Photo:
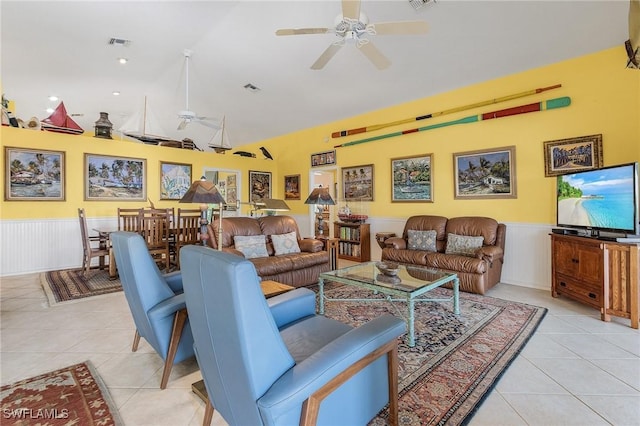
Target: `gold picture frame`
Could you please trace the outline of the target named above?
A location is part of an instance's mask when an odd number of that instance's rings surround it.
[[[455,199],[486,199],[517,198],[515,146],[505,147],[456,153],[453,154]]]
[[[597,169],[603,167],[603,157],[602,134],[584,136],[548,141],[543,142],[544,150],[545,176],[550,177],[571,173],[593,169]]]
[[[65,201],[66,178],[65,173],[65,152],[49,150],[9,147],[5,147],[5,191],[4,200],[9,201]]]

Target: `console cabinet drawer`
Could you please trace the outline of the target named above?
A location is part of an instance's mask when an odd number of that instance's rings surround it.
[[[560,274],[556,274],[555,281],[555,287],[556,293],[564,294],[572,298],[600,309],[603,298],[602,291],[602,286],[594,285],[583,281],[575,280],[574,278]]]

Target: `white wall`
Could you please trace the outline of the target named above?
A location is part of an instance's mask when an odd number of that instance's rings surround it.
[[[82,246],[78,219],[24,220],[0,220],[0,276],[20,275],[29,273],[80,267],[82,262]],[[502,282],[528,287],[543,289],[550,289],[551,272],[549,235],[552,225],[517,223],[506,223],[507,227],[505,254],[505,262],[502,275]],[[375,233],[389,231],[401,235],[406,220],[398,218],[370,218],[372,260],[380,260],[381,250],[375,239]],[[88,218],[88,227],[90,231],[95,228],[110,229],[117,229],[117,218]],[[310,229],[309,217],[305,215],[293,215],[304,237],[304,229]]]

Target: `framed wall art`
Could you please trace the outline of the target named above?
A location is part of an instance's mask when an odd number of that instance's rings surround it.
[[[432,154],[423,154],[414,156],[391,159],[391,169],[392,187],[391,202],[433,202],[433,181],[432,166],[433,162]]]
[[[48,150],[5,147],[5,201],[65,201],[65,152]]]
[[[544,148],[545,176],[548,177],[592,169],[602,168],[603,164],[602,134],[548,141],[543,142]]]
[[[341,170],[343,191],[342,196],[345,201],[374,201],[374,168],[373,164],[359,166],[342,168]]]
[[[333,151],[328,151],[319,153],[311,154],[311,166],[316,167],[335,164],[336,162],[336,150],[331,150]]]
[[[454,198],[461,199],[517,198],[516,181],[515,146],[458,153],[453,154],[455,190]]]
[[[146,175],[146,159],[121,157],[92,154],[84,154],[84,178],[85,194],[84,199],[88,201],[147,201]]]
[[[180,200],[188,190],[190,188],[192,180],[192,166],[188,164],[165,162],[160,162],[160,200]]]
[[[298,174],[296,175],[288,175],[284,177],[284,186],[285,200],[301,200],[300,189],[300,175]]]
[[[271,198],[271,172],[253,171],[249,170],[249,198],[250,202],[257,202],[265,198]]]

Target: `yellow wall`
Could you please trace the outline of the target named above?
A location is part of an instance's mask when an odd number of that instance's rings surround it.
[[[83,153],[90,153],[147,158],[148,196],[160,207],[180,206],[175,202],[159,202],[159,160],[193,164],[194,179],[206,166],[241,170],[243,183],[241,199],[248,199],[248,170],[270,171],[273,175],[273,198],[283,197],[284,175],[301,174],[301,201],[287,200],[294,214],[306,214],[309,208],[303,204],[309,190],[309,159],[311,154],[332,149],[337,144],[376,135],[429,125],[482,113],[564,96],[571,96],[572,104],[567,108],[519,115],[438,129],[337,149],[337,167],[375,164],[375,199],[364,208],[370,216],[403,217],[415,214],[437,214],[445,216],[486,215],[506,222],[555,223],[555,178],[544,177],[543,141],[595,134],[603,134],[604,166],[640,160],[640,72],[624,68],[626,56],[621,46],[604,51],[411,102],[248,145],[241,149],[259,154],[257,159],[152,146],[136,143],[8,128],[1,129],[2,145],[66,151],[67,171],[66,202],[1,202],[2,218],[39,218],[76,216],[78,207],[85,206],[88,216],[114,216],[116,207],[122,202],[87,202],[83,200]],[[517,199],[454,200],[452,153],[502,147],[516,145]],[[433,203],[391,203],[390,158],[433,153]],[[563,88],[528,97],[347,138],[326,140],[332,132],[410,118],[559,83]],[[260,159],[258,146],[266,146],[276,160],[272,162]],[[431,84],[427,77],[422,84]],[[126,203],[132,206],[145,203]]]
[[[306,194],[308,186],[308,168],[300,165],[300,158],[308,159],[311,153],[325,151],[340,143],[393,132],[416,128],[478,114],[565,96],[571,97],[572,104],[566,108],[525,114],[431,130],[337,149],[338,167],[373,164],[375,173],[375,200],[365,209],[370,216],[403,217],[415,214],[464,215],[486,215],[505,222],[555,223],[555,178],[545,177],[543,142],[547,141],[602,133],[604,166],[640,160],[640,71],[625,68],[625,53],[621,46],[604,51],[411,102],[283,136],[259,143],[268,148],[278,163],[280,176],[301,173],[301,193]],[[508,146],[516,145],[517,199],[454,200],[453,153]],[[433,203],[391,203],[390,158],[409,156],[433,152]],[[562,88],[519,99],[359,135],[325,141],[332,132],[401,120],[526,91],[562,83]],[[301,213],[307,211],[302,200],[288,202],[295,212]],[[249,151],[258,147],[246,146]]]

